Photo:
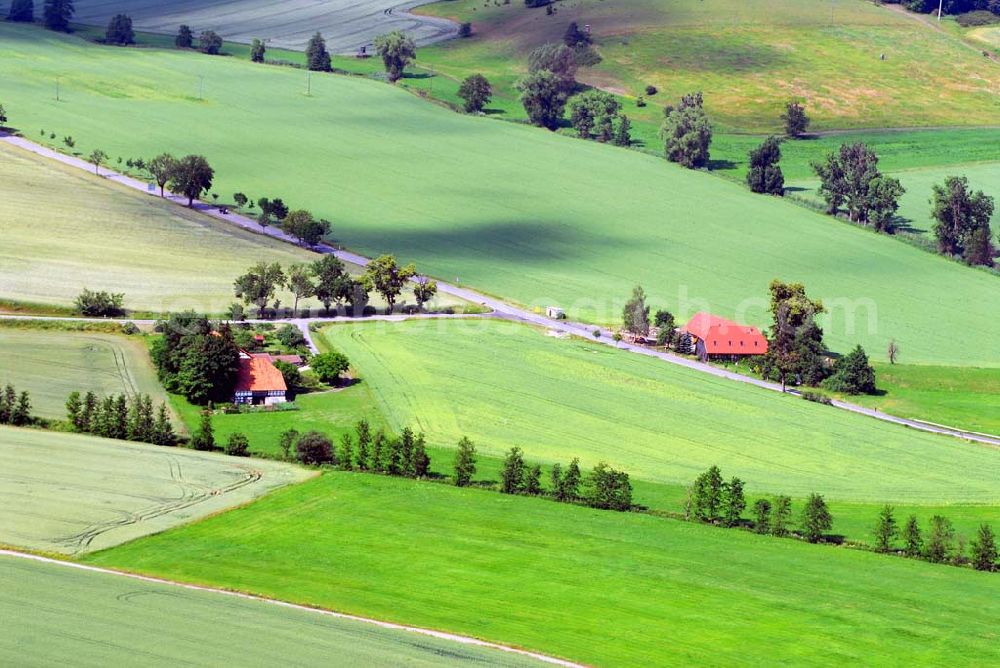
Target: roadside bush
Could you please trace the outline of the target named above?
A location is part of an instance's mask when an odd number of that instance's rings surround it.
[[[993,24],[1000,23],[1000,16],[990,11],[984,10],[977,10],[956,16],[956,22],[963,27],[969,27],[989,25]],[[997,4],[998,11],[1000,11],[1000,4]]]
[[[462,22],[459,28],[458,35],[461,38],[469,38],[472,34],[472,24],[469,22]]]
[[[114,317],[124,315],[125,311],[123,305],[124,293],[111,293],[104,291],[94,291],[84,288],[75,301],[75,307],[82,315],[94,317]]]
[[[289,348],[296,348],[305,344],[306,340],[304,335],[300,329],[294,325],[290,324],[285,324],[277,330],[276,336],[282,344]]]
[[[333,445],[329,438],[319,432],[311,431],[301,436],[296,443],[296,451],[298,460],[302,463],[308,465],[316,465],[334,463],[333,452]]]
[[[832,405],[832,400],[827,396],[820,393],[807,391],[803,391],[800,396],[805,400],[826,405]]]
[[[121,329],[122,333],[128,335],[132,335],[139,334],[140,330],[138,326],[134,323],[130,321],[122,325]]]
[[[225,446],[225,454],[232,456],[245,457],[249,456],[249,442],[247,438],[244,434],[237,432],[233,432],[229,437]]]

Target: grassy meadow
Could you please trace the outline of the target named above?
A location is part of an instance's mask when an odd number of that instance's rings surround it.
[[[368,386],[391,429],[410,425],[424,431],[432,444],[453,446],[463,434],[475,440],[485,455],[500,456],[515,444],[522,447],[531,460],[550,463],[578,456],[587,467],[603,459],[649,482],[685,485],[713,463],[747,481],[748,490],[804,496],[816,490],[840,501],[998,504],[996,477],[1000,462],[998,450],[911,430],[689,370],[579,340],[559,340],[527,326],[503,322],[434,322],[332,326],[322,331],[328,345],[345,353]]]
[[[0,385],[12,383],[18,391],[26,390],[30,393],[34,414],[41,417],[62,419],[66,417],[65,403],[70,393],[92,391],[99,396],[123,393],[131,395],[136,393],[149,394],[156,405],[168,400],[150,363],[146,347],[142,341],[133,337],[89,332],[69,332],[22,329],[0,329]]]
[[[645,284],[655,306],[668,306],[683,319],[700,308],[762,324],[767,284],[775,277],[801,281],[834,308],[824,328],[835,351],[860,343],[879,351],[894,337],[918,363],[994,365],[1000,355],[991,315],[1000,304],[995,278],[771,198],[753,197],[741,188],[640,154],[556,136],[530,128],[452,114],[374,81],[334,76],[313,76],[311,97],[303,94],[304,72],[194,54],[104,47],[23,26],[0,27],[0,67],[11,122],[30,138],[41,128],[75,136],[82,154],[99,145],[113,155],[151,155],[163,150],[204,153],[217,169],[216,191],[279,195],[292,206],[305,206],[334,222],[334,240],[366,253],[393,252],[427,272],[530,305],[560,304],[580,318],[608,322],[618,319],[620,304],[635,283]],[[966,346],[945,345],[942,321],[964,332]],[[951,298],[955,293],[982,307],[971,311]],[[60,77],[61,102],[53,101],[54,78]],[[525,165],[548,178],[525,179]],[[193,68],[204,77],[204,99],[197,99],[199,80]]]
[[[470,489],[359,474],[331,473],[205,521],[85,557],[90,563],[247,591],[379,618],[466,633],[599,665],[781,663],[828,665],[831,661],[870,664],[986,664],[1000,661],[995,636],[1000,580],[989,574],[631,514],[618,514]]]
[[[305,479],[310,473],[296,466],[264,460],[233,458],[218,454],[110,440],[83,435],[0,427],[0,544],[50,552],[77,554],[118,544],[245,503],[273,489]]]
[[[526,68],[526,53],[542,43],[559,41],[570,21],[591,25],[602,63],[580,71],[579,81],[616,92],[633,102],[648,84],[660,89],[644,109],[627,104],[629,114],[641,122],[658,121],[661,106],[687,92],[703,90],[710,115],[722,128],[757,132],[778,130],[782,104],[794,97],[806,100],[818,129],[841,128],[996,124],[996,97],[1000,68],[953,35],[935,30],[902,13],[857,0],[749,0],[738,3],[721,0],[571,0],[557,4],[557,13],[548,17],[544,9],[526,9],[522,3],[484,3],[479,0],[450,0],[418,8],[418,12],[472,22],[476,34],[470,39],[447,42],[425,50],[420,61],[458,79],[477,70],[499,85],[503,98],[516,98],[511,86]]]
[[[341,664],[375,666],[516,666],[535,665],[526,658],[329,616],[207,592],[203,592],[7,556],[0,556],[0,618],[4,619],[4,632],[0,637],[0,661],[8,665],[25,665],[37,661],[52,665],[98,666],[127,664],[140,659],[143,666],[224,665],[239,657],[240,664],[250,666],[327,664],[334,655]],[[204,634],[207,628],[213,629],[210,641]]]
[[[319,254],[227,224],[163,200],[142,194],[5,144],[0,144],[0,214],[5,222],[4,244],[0,249],[0,299],[54,307],[70,306],[83,288],[124,292],[126,308],[157,313],[193,309],[201,312],[221,313],[234,301],[233,280],[257,261],[278,262],[284,266],[317,260]],[[291,294],[281,289],[277,296],[286,305],[293,303]],[[459,301],[445,297],[435,301],[436,306],[455,304]],[[321,306],[312,298],[300,301],[302,308]],[[44,216],[45,234],[39,235],[39,214]],[[373,305],[385,304],[377,295],[373,295]],[[412,295],[406,292],[401,299],[412,301]],[[351,264],[348,268],[357,273],[361,270]]]

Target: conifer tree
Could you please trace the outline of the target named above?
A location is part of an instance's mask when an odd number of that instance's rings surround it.
[[[92,433],[94,428],[94,416],[97,410],[98,405],[96,396],[94,392],[88,391],[85,395],[80,415],[80,431],[86,433]]]
[[[507,494],[516,494],[520,493],[524,490],[525,482],[526,468],[521,449],[516,446],[512,447],[505,458],[501,472],[501,492]]]
[[[174,445],[176,438],[172,425],[169,419],[166,405],[162,402],[159,406],[156,420],[153,429],[153,444],[164,446],[170,446]]]
[[[579,465],[579,458],[574,458],[570,463],[563,477],[563,495],[565,501],[576,501],[580,495],[580,486],[582,479],[582,474]]]
[[[405,427],[402,431],[400,438],[400,451],[399,474],[411,477],[415,475],[414,458],[414,433],[410,427]]]
[[[723,480],[718,466],[713,466],[695,480],[692,498],[692,510],[695,518],[703,521],[714,522],[719,518],[719,511],[722,501]]]
[[[414,440],[413,457],[413,473],[416,478],[425,478],[430,472],[431,461],[426,449],[426,441],[424,433],[419,433]]]
[[[754,502],[753,509],[755,518],[754,523],[754,529],[757,533],[764,534],[770,533],[771,529],[771,504],[767,499],[759,498]]]
[[[791,519],[792,511],[791,499],[788,496],[780,495],[776,497],[771,518],[771,531],[772,535],[780,537],[787,536],[789,532],[788,526]]]
[[[12,412],[11,419],[11,424],[15,426],[24,426],[31,423],[31,405],[28,391],[22,391],[16,404]]]
[[[912,557],[917,557],[921,555],[923,551],[923,543],[921,531],[916,515],[910,515],[908,518],[903,530],[903,538],[905,545],[904,550],[907,556]]]
[[[722,492],[722,497],[721,516],[723,525],[727,527],[737,526],[742,520],[741,516],[746,507],[746,501],[744,493],[744,484],[742,480],[737,477],[733,477],[728,483],[724,484]]]
[[[9,424],[16,404],[16,392],[12,384],[7,384],[2,395],[0,395],[0,424]]]
[[[542,473],[541,466],[536,464],[528,469],[525,478],[524,491],[526,494],[536,496],[542,494],[541,477]]]
[[[81,428],[81,418],[82,406],[81,395],[77,390],[70,394],[66,403],[67,415],[67,419],[75,431],[83,431]]]
[[[33,0],[12,0],[7,20],[13,22],[27,22],[29,23],[34,21],[34,5]]]
[[[892,541],[899,534],[893,507],[887,504],[881,510],[874,529],[874,533],[876,549],[880,552],[889,552],[892,548]]]
[[[371,457],[371,470],[375,472],[386,472],[386,459],[388,455],[388,440],[383,430],[381,428],[374,436],[372,440]]]
[[[459,441],[455,456],[454,465],[454,484],[461,487],[469,485],[476,472],[476,449],[471,440],[464,436]]]
[[[355,429],[357,437],[356,464],[357,469],[362,471],[371,470],[371,442],[372,438],[369,423],[363,418],[357,422]]]
[[[331,57],[326,47],[326,43],[320,32],[316,32],[310,39],[307,45],[306,51],[307,65],[309,70],[314,71],[331,71]]]
[[[354,467],[355,457],[354,455],[353,440],[350,433],[345,432],[341,437],[339,448],[339,457],[340,467],[345,470],[350,470]]]
[[[198,429],[192,439],[192,447],[197,450],[207,451],[214,449],[215,445],[213,425],[210,413],[206,411],[202,413],[200,424]]]
[[[114,398],[113,412],[110,424],[111,438],[123,440],[128,438],[128,401],[125,394],[121,394]]]
[[[403,462],[403,444],[401,436],[400,438],[388,438],[386,442],[387,449],[385,459],[385,471],[391,475],[404,475]]]
[[[971,542],[972,556],[972,565],[976,570],[985,571],[993,571],[997,569],[998,550],[994,533],[990,525],[985,524],[981,524],[977,532],[977,537]]]

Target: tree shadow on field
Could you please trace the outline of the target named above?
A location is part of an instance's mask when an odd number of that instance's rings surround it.
[[[728,159],[709,159],[708,166],[709,171],[726,170],[734,170],[741,164]]]
[[[415,72],[404,72],[402,76],[403,79],[409,79],[420,80],[434,78],[436,77],[436,74],[425,72],[413,73]]]
[[[569,224],[531,220],[494,220],[485,222],[467,223],[456,221],[453,225],[431,228],[365,230],[361,234],[365,246],[378,248],[395,249],[402,254],[407,249],[421,249],[426,253],[445,260],[481,258],[513,264],[542,264],[553,261],[570,261],[593,255],[597,248],[603,253],[637,245],[621,238],[608,236],[577,228]],[[352,232],[351,237],[357,241],[358,233]]]

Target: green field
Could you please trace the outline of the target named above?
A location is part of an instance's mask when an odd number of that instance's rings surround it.
[[[950,425],[968,430],[1000,435],[1000,370],[989,369],[877,364],[876,368],[880,387],[886,391],[885,396],[868,396],[850,397],[851,401],[896,415]]]
[[[0,248],[0,298],[37,304],[62,306],[71,304],[82,288],[125,292],[125,307],[158,313],[190,309],[210,313],[221,313],[234,301],[232,281],[256,261],[280,262],[284,266],[318,259],[318,254],[210,218],[155,197],[151,197],[0,143],[0,215],[5,221],[4,245]],[[282,290],[276,295],[286,306],[292,303],[292,295]],[[39,211],[44,212],[46,233],[38,234]],[[460,301],[446,297],[436,300],[435,306],[456,304]],[[301,300],[301,307],[320,307],[314,299]],[[374,294],[372,304],[385,303]],[[407,291],[401,299],[413,301]]]
[[[475,37],[448,42],[425,50],[421,62],[457,78],[478,70],[500,86],[505,97],[515,97],[509,88],[526,68],[526,53],[539,44],[559,41],[570,20],[590,25],[603,63],[581,71],[577,79],[635,99],[649,83],[661,90],[645,109],[629,104],[628,113],[641,121],[656,121],[662,105],[689,91],[703,90],[710,115],[724,128],[754,131],[778,130],[781,107],[791,96],[805,99],[818,129],[835,128],[997,124],[996,86],[1000,78],[1000,68],[954,36],[936,30],[898,12],[857,0],[747,0],[736,4],[727,0],[576,0],[560,3],[555,15],[525,8],[522,3],[485,3],[478,0],[451,0],[420,8],[420,12],[474,23]]]
[[[4,619],[4,633],[0,635],[0,661],[8,665],[55,665],[100,666],[140,663],[145,666],[222,665],[237,661],[244,666],[302,665],[328,664],[333,656],[340,665],[396,666],[535,665],[522,657],[324,615],[213,593],[193,590],[8,556],[0,556],[0,618]]]
[[[685,484],[714,463],[747,481],[748,489],[803,497],[816,490],[840,501],[935,503],[997,503],[1000,454],[996,449],[914,431],[664,363],[587,342],[552,338],[535,329],[504,322],[434,322],[332,326],[322,331],[329,345],[344,352],[373,391],[379,407],[394,429],[410,424],[426,432],[431,443],[453,446],[463,434],[475,440],[485,454],[498,455],[519,444],[530,458],[544,462],[567,461],[575,455],[588,467],[604,459],[639,478],[660,483]]]
[[[637,515],[612,513],[481,491],[367,475],[331,473],[212,519],[86,557],[91,563],[254,592],[360,614],[476,635],[598,665],[707,664],[767,664],[826,665],[830,663],[987,665],[1000,661],[994,623],[1000,612],[1000,579],[988,574]]]
[[[118,335],[95,333],[48,331],[24,329],[0,329],[0,384],[13,383],[18,391],[30,392],[34,415],[46,418],[66,418],[65,403],[70,393],[92,391],[98,395],[143,393],[151,396],[155,404],[168,401],[150,363],[146,346],[142,340]]]
[[[280,486],[303,480],[310,475],[304,470],[290,465],[263,460],[232,458],[217,454],[116,441],[75,434],[67,434],[2,427],[0,437],[0,544],[72,555],[106,547],[163,530],[251,500]]]
[[[753,197],[741,188],[640,154],[556,136],[530,128],[455,115],[376,82],[333,76],[313,76],[312,96],[302,94],[302,72],[285,68],[256,67],[237,60],[151,50],[113,49],[29,28],[0,26],[0,68],[11,122],[31,137],[43,127],[75,135],[82,153],[100,144],[112,155],[152,154],[162,150],[203,152],[218,169],[218,192],[280,193],[292,206],[305,206],[334,221],[335,239],[366,253],[392,251],[432,274],[532,305],[560,304],[582,318],[604,321],[617,320],[622,300],[636,282],[645,284],[656,305],[668,305],[683,319],[699,308],[763,323],[766,286],[775,276],[803,282],[834,311],[824,328],[835,351],[860,343],[879,351],[894,337],[918,363],[995,365],[1000,356],[992,315],[1000,306],[996,278],[770,198]],[[964,332],[965,346],[946,345],[942,321]],[[198,100],[193,66],[205,77],[205,100]],[[51,81],[60,76],[62,103],[51,100]],[[547,179],[526,178],[525,165]]]

